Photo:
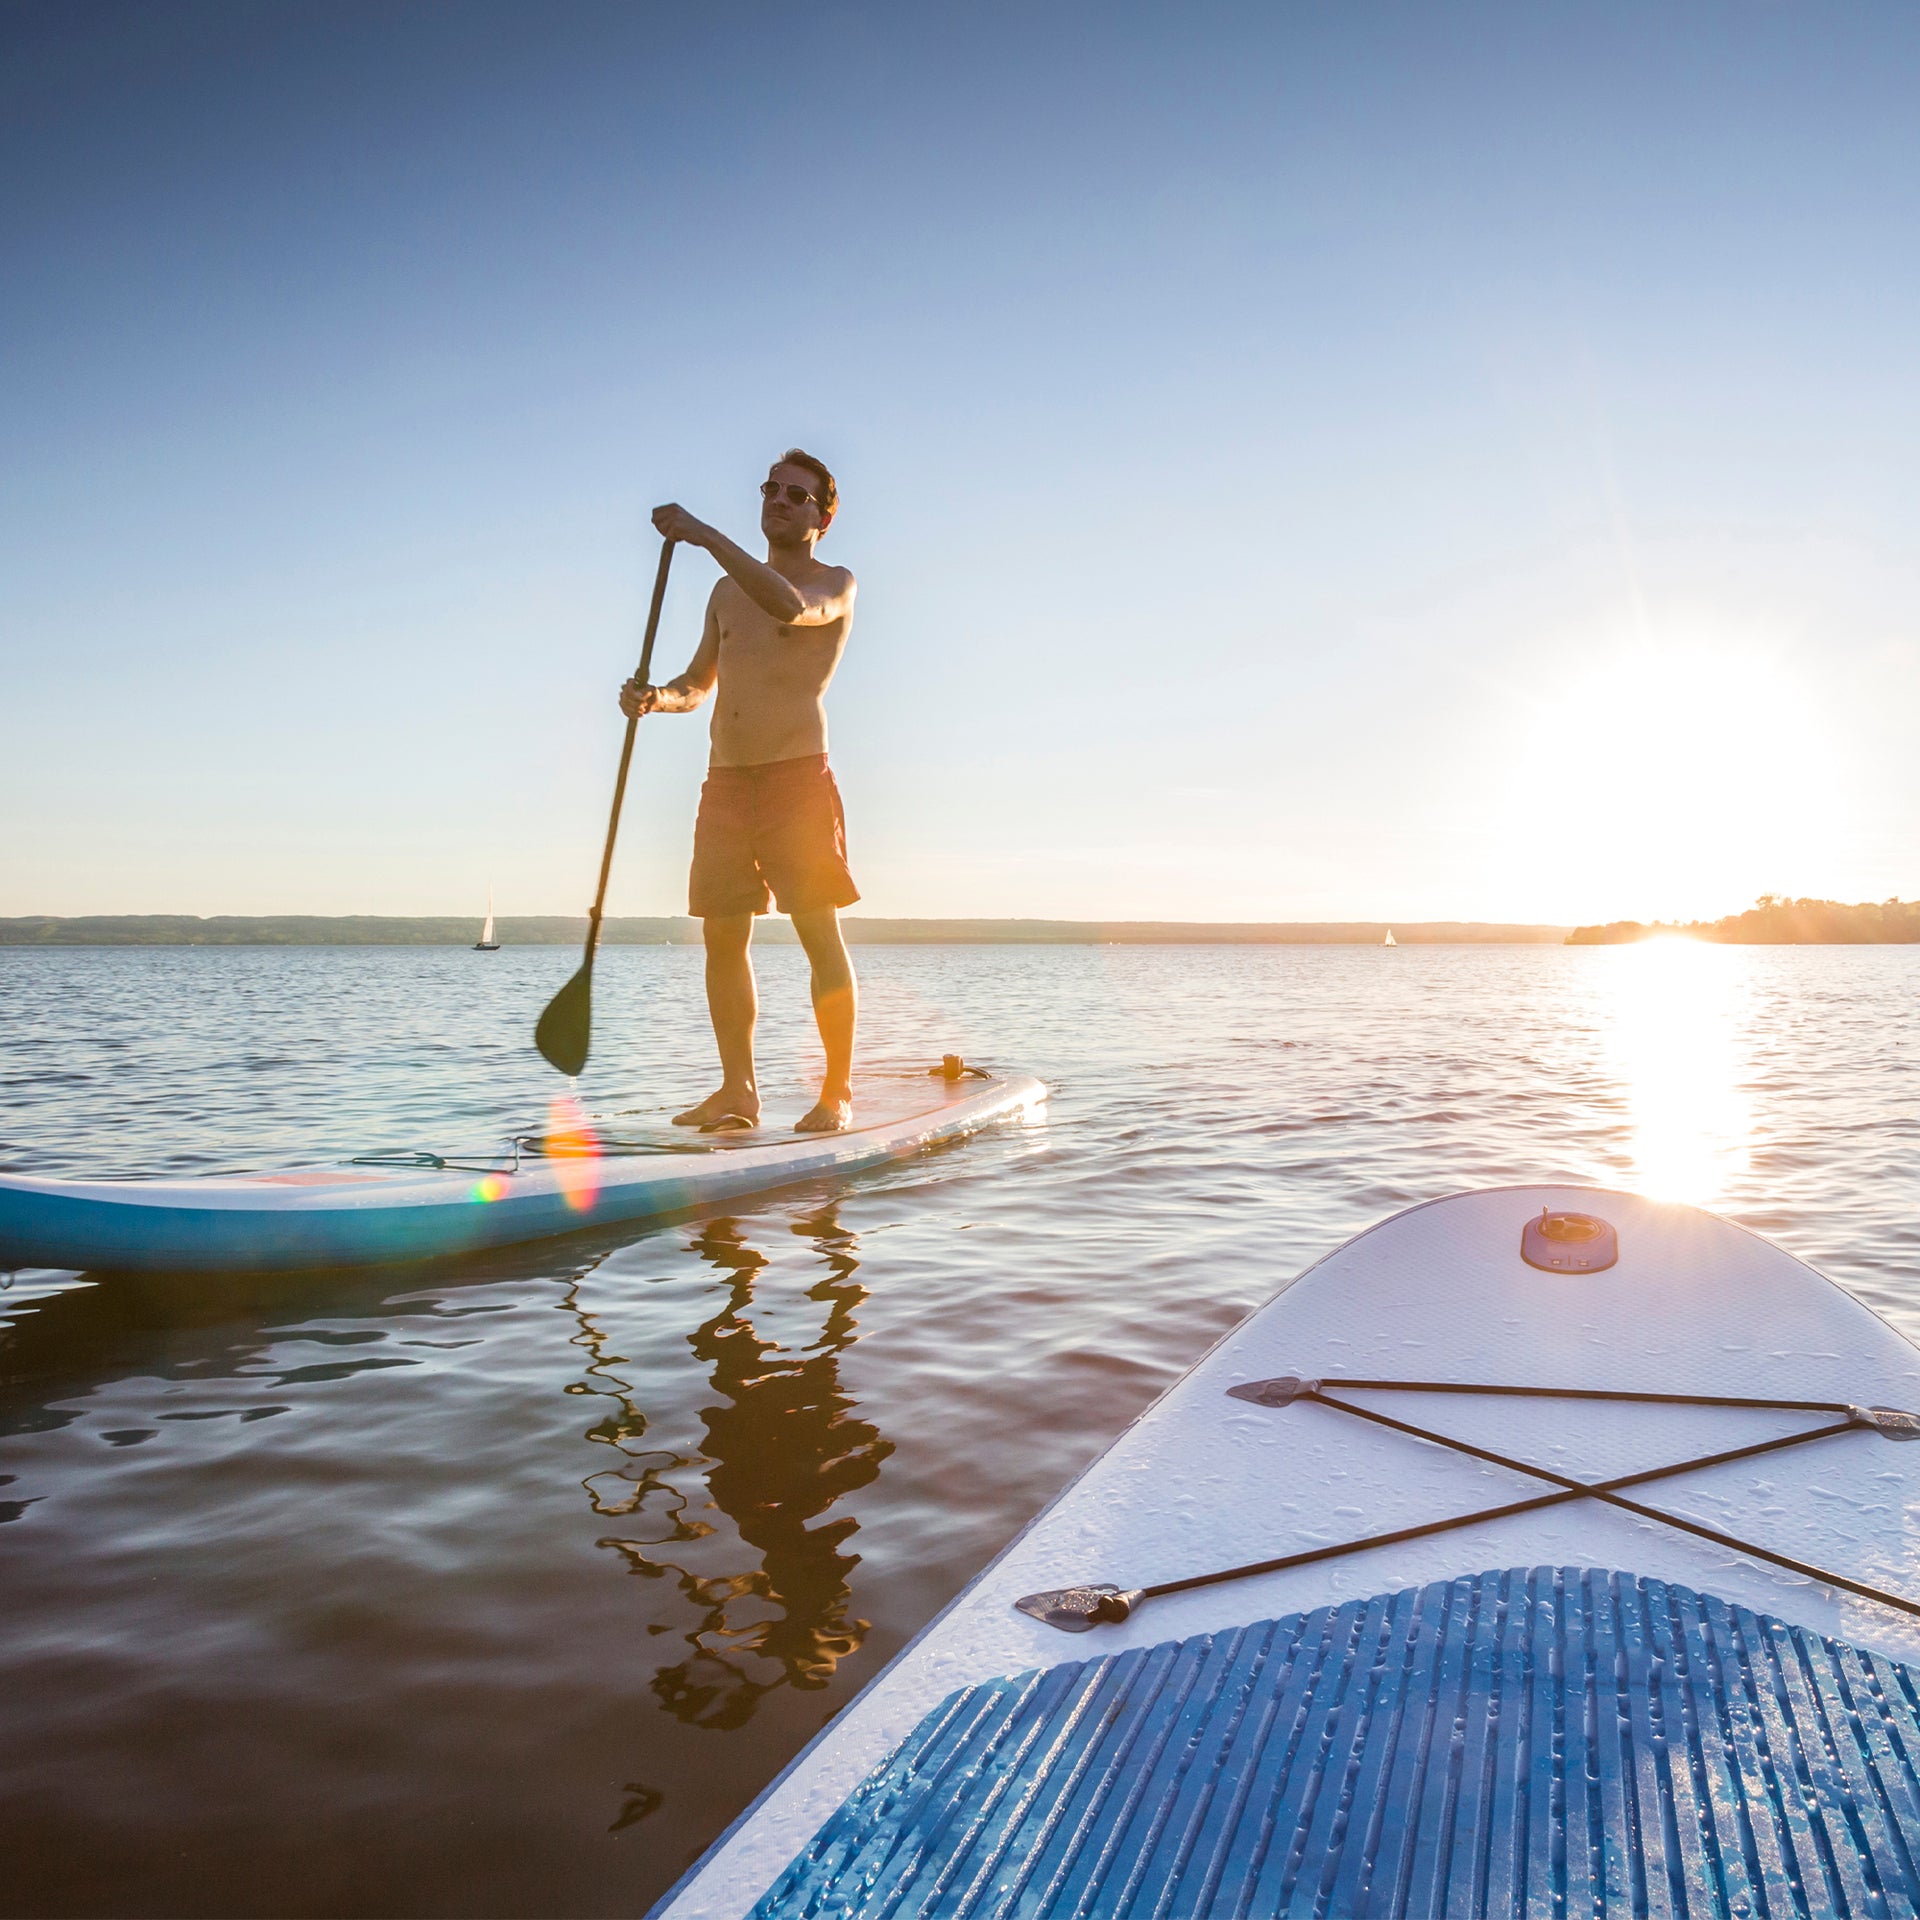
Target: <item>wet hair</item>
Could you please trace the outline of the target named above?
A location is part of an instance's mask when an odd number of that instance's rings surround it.
[[[784,464],[801,467],[814,476],[817,482],[816,500],[821,512],[823,525],[835,515],[838,503],[837,486],[833,475],[821,460],[800,448],[789,448],[774,464]]]

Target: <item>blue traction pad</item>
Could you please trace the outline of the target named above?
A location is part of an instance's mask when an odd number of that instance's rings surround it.
[[[1920,1913],[1920,1673],[1890,1660],[1666,1582],[1595,1570],[1539,1569],[1487,1573],[983,1683],[952,1695],[839,1807],[753,1910],[756,1916],[1202,1916],[1711,1915],[1898,1918]]]

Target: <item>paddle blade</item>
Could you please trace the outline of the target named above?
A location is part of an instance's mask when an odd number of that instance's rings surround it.
[[[555,1069],[570,1078],[578,1076],[587,1062],[591,1035],[591,960],[581,966],[549,1003],[536,1024],[534,1039],[539,1052]]]

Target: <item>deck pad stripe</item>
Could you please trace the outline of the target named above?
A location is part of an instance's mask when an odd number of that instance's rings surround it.
[[[755,1916],[907,1917],[1230,1915],[1454,1915],[1898,1916],[1920,1911],[1920,1676],[1891,1660],[1672,1583],[1590,1568],[1498,1570],[982,1683],[949,1696],[847,1799],[754,1907]]]

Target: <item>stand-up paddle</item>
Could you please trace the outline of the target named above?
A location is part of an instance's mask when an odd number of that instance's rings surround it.
[[[603,910],[638,721],[632,716],[627,721],[596,894],[591,911],[581,966],[550,1002],[536,1024],[534,1039],[538,1050],[553,1067],[570,1078],[579,1075],[588,1058],[591,1036],[591,985]],[[636,679],[647,684],[674,543],[670,538],[662,546]]]

